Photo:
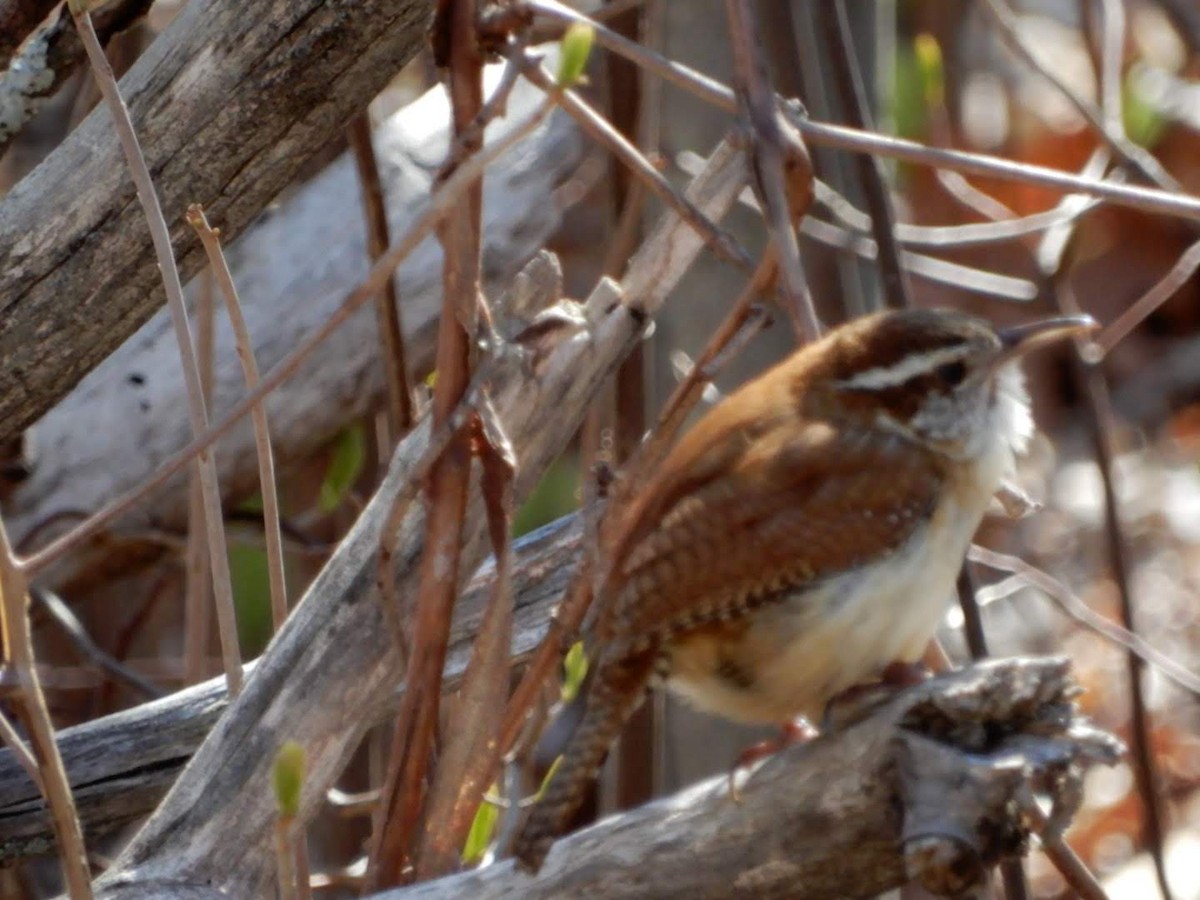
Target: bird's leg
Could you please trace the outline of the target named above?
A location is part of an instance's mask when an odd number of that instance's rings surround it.
[[[799,718],[784,723],[781,727],[779,734],[772,738],[761,741],[746,748],[739,753],[729,773],[729,796],[736,802],[740,802],[741,798],[736,779],[738,772],[792,745],[806,743],[814,739],[819,735],[819,731],[805,719]]]
[[[902,690],[923,683],[933,674],[924,661],[910,662],[893,661],[882,669],[876,681],[852,686],[833,696],[826,705],[820,729],[827,732],[843,729],[860,721],[881,704],[891,699]]]

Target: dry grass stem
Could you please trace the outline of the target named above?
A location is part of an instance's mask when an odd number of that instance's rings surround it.
[[[208,432],[208,420],[195,350],[191,338],[182,286],[172,251],[169,232],[128,112],[112,71],[97,38],[88,13],[81,0],[69,0],[68,4],[86,50],[98,86],[109,109],[145,215],[158,261],[178,342],[188,397],[188,410],[194,433],[198,438]],[[231,694],[236,695],[241,689],[242,675],[230,573],[224,536],[223,514],[213,453],[205,448],[195,456],[204,502],[204,515],[223,663]]]
[[[273,627],[277,632],[288,615],[286,577],[284,566],[283,546],[275,471],[268,419],[265,404],[260,401],[251,410],[254,433],[263,511],[263,527],[266,549]],[[232,274],[221,248],[218,230],[211,228],[201,207],[192,204],[187,211],[187,218],[203,245],[212,272],[223,297],[248,391],[254,391],[261,381],[250,337]]]
[[[184,635],[183,646],[184,684],[197,684],[209,676],[206,667],[213,612],[211,597],[211,573],[205,529],[203,490],[198,467],[193,467],[189,472],[187,534],[184,552]],[[214,307],[212,269],[206,267],[199,276],[196,313],[197,323],[197,356],[201,366],[200,381],[206,405],[210,402],[212,390]]]
[[[54,731],[42,690],[33,649],[28,611],[28,589],[24,574],[16,566],[4,524],[0,521],[0,632],[3,636],[4,666],[18,684],[11,698],[23,720],[28,734],[38,774],[33,777],[46,799],[58,844],[57,853],[70,895],[75,900],[90,900],[92,894],[86,852],[71,790],[54,737]],[[15,734],[4,736],[16,748],[21,744]],[[6,718],[6,730],[12,730]]]

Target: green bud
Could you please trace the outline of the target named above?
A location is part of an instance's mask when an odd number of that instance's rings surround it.
[[[565,32],[560,45],[560,57],[557,78],[558,87],[565,89],[571,87],[581,80],[590,54],[595,34],[594,29],[589,23],[574,23]]]
[[[275,758],[272,777],[278,812],[283,816],[291,818],[299,813],[301,793],[305,775],[306,755],[304,748],[294,741],[288,741],[280,749]]]

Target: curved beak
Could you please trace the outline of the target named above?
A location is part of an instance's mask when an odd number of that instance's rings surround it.
[[[1051,318],[1001,329],[997,332],[1001,342],[1002,348],[994,364],[999,366],[1025,354],[1034,349],[1075,336],[1095,331],[1099,326],[1095,319],[1088,315],[1074,315]]]

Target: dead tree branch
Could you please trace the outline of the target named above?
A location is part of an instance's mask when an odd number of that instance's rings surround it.
[[[346,120],[377,93],[422,44],[430,8],[419,0],[373,0],[355,5],[353,14],[317,0],[269,0],[249,16],[237,0],[188,5],[121,82],[168,218],[182,273],[187,278],[203,264],[203,252],[183,218],[188,203],[201,203],[229,239],[237,236],[294,177],[311,154],[340,136]],[[93,114],[41,165],[0,202],[0,354],[7,362],[0,376],[0,434],[10,438],[45,412],[163,304],[163,293],[145,225],[137,208],[108,114],[101,109]],[[71,215],[47,216],[46,209],[70,210]]]
[[[802,896],[806,899],[870,897],[913,880],[937,894],[956,894],[978,883],[992,864],[1025,851],[1032,828],[1023,810],[1035,795],[1052,802],[1045,831],[1052,836],[1068,824],[1080,797],[1084,770],[1095,762],[1114,763],[1121,750],[1119,742],[1079,719],[1070,699],[1076,689],[1063,659],[1011,659],[976,664],[908,690],[864,721],[775,756],[749,777],[741,803],[730,802],[727,778],[718,777],[675,796],[608,819],[557,842],[536,880],[505,862],[452,877],[375,895],[375,900],[425,900],[469,896],[474,898],[586,896],[590,898],[680,897],[697,898]]]

